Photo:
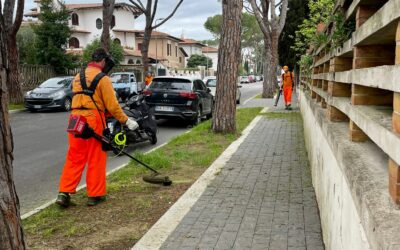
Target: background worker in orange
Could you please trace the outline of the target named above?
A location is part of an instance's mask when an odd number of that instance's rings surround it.
[[[145,82],[146,86],[150,85],[150,84],[152,81],[154,77],[153,77],[151,72],[148,72],[145,78]]]
[[[290,110],[292,109],[291,105],[293,85],[294,81],[294,75],[291,71],[290,73],[288,66],[284,66],[283,68],[284,72],[282,75],[282,86],[285,104],[285,108],[286,110]]]
[[[83,172],[85,166],[87,163],[87,170],[86,177],[88,200],[88,205],[95,205],[105,200],[106,190],[106,162],[107,156],[106,152],[102,150],[102,144],[94,138],[84,139],[75,137],[73,134],[68,134],[69,140],[69,147],[63,171],[60,179],[59,194],[56,203],[61,206],[68,207],[70,203],[70,194],[75,193]],[[75,94],[72,101],[72,110],[71,115],[84,115],[90,127],[98,134],[102,134],[105,127],[105,119],[104,114],[106,110],[129,129],[134,130],[138,128],[137,122],[127,117],[121,108],[116,98],[115,93],[110,78],[106,75],[100,80],[93,95],[93,99],[89,96],[79,92],[83,90],[80,79],[79,73],[74,79],[72,87]],[[101,73],[106,64],[106,60],[109,56],[104,49],[97,49],[92,56],[92,60],[85,70],[85,77],[88,88],[96,76]]]

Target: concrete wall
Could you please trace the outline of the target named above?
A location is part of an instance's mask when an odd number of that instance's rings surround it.
[[[339,250],[364,250],[371,249],[369,243],[366,238],[364,229],[349,187],[345,173],[342,170],[321,126],[314,114],[308,98],[301,92],[300,97],[301,112],[302,112],[304,124],[304,132],[312,173],[313,183],[319,205],[321,222],[326,249]],[[347,126],[347,124],[337,124],[337,126]]]

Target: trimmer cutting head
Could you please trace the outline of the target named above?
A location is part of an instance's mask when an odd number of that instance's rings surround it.
[[[159,174],[154,174],[150,175],[147,175],[143,176],[143,181],[153,184],[157,184],[165,186],[170,186],[172,183],[168,176],[163,176]]]

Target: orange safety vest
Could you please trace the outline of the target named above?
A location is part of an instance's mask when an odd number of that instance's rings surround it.
[[[292,72],[288,71],[287,73],[282,74],[283,86],[285,88],[289,87],[293,87],[293,82],[294,82],[293,80],[294,76]]]

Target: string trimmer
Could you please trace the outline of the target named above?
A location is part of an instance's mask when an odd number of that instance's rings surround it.
[[[72,115],[68,127],[67,132],[74,134],[77,137],[83,138],[85,139],[94,138],[111,148],[111,149],[116,150],[153,172],[153,175],[144,176],[143,181],[154,184],[161,184],[165,186],[170,186],[172,183],[168,176],[163,176],[156,170],[145,163],[137,159],[128,153],[123,150],[121,150],[113,145],[110,139],[104,136],[98,134],[89,126],[85,117],[80,115]]]
[[[278,103],[281,95],[282,93],[282,89],[280,88],[278,93],[276,99],[274,106],[277,106]]]

